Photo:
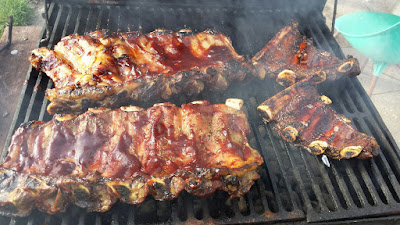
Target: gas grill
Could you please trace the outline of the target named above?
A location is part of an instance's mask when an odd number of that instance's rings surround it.
[[[330,168],[324,165],[320,156],[314,156],[304,150],[287,143],[267,125],[263,124],[255,108],[263,101],[277,93],[283,88],[267,77],[264,81],[247,79],[240,84],[234,84],[223,92],[211,93],[207,91],[196,97],[188,98],[178,97],[170,100],[177,105],[199,99],[208,100],[212,103],[223,103],[227,97],[243,98],[251,127],[250,145],[259,150],[266,163],[259,168],[260,178],[246,195],[240,198],[230,199],[227,193],[218,192],[207,198],[198,198],[183,192],[176,200],[160,202],[149,197],[144,203],[137,205],[118,203],[109,211],[104,213],[88,213],[82,209],[71,205],[64,214],[49,215],[35,210],[29,217],[18,218],[0,217],[0,224],[120,224],[175,223],[201,224],[228,223],[254,223],[301,224],[309,222],[324,222],[329,224],[361,222],[366,224],[372,222],[386,223],[399,221],[400,207],[400,162],[399,149],[371,101],[357,79],[346,77],[336,81],[319,85],[320,92],[332,98],[334,109],[349,118],[360,131],[375,137],[381,147],[382,153],[371,160],[330,160]],[[195,2],[159,1],[95,1],[85,2],[75,1],[46,1],[47,28],[43,28],[42,35],[43,41],[39,42],[39,47],[46,46],[51,48],[66,35],[104,29],[123,32],[140,30],[144,33],[152,31],[158,27],[176,31],[183,28],[189,28],[196,32],[208,29],[215,29],[230,37],[238,54],[253,56],[283,27],[290,24],[291,20],[299,22],[299,29],[305,35],[313,39],[316,46],[343,58],[343,53],[326,25],[322,12],[324,1],[296,2],[284,1],[243,1]],[[48,102],[45,97],[45,89],[53,87],[52,81],[43,73],[30,68],[22,91],[20,101],[11,126],[2,156],[5,157],[11,136],[20,124],[32,120],[50,121],[51,117],[46,110]]]

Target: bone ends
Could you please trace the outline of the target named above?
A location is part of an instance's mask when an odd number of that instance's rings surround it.
[[[284,128],[281,135],[284,140],[290,142],[294,142],[296,139],[298,135],[298,132],[296,128],[289,126],[285,128]]]
[[[242,110],[240,109],[242,108],[244,103],[242,99],[234,98],[230,98],[226,100],[225,104],[230,107],[238,110]]]
[[[343,148],[340,152],[340,156],[347,159],[355,157],[359,155],[363,149],[363,147],[361,146],[350,146]]]
[[[326,80],[327,76],[326,72],[322,71],[316,71],[318,72],[314,72],[316,73],[314,74],[309,78],[309,82],[312,84],[318,84],[324,82]]]
[[[54,117],[57,121],[62,122],[62,121],[66,121],[76,118],[76,115],[69,114],[59,115],[61,114],[56,114]]]
[[[327,104],[327,105],[332,103],[332,100],[328,97],[324,95],[321,95],[320,97],[321,101],[325,104]]]
[[[257,107],[257,109],[263,119],[263,121],[268,122],[270,122],[273,118],[273,114],[271,108],[267,105],[261,105]]]
[[[353,67],[354,63],[354,61],[348,61],[344,63],[340,66],[339,65],[338,72],[342,73],[346,73],[350,71]]]
[[[311,154],[318,155],[323,154],[328,147],[328,143],[326,141],[322,141],[318,140],[310,143],[307,149]]]
[[[276,82],[285,87],[287,87],[293,85],[296,81],[296,77],[295,73],[291,70],[283,70],[283,71],[279,73],[276,79]]]

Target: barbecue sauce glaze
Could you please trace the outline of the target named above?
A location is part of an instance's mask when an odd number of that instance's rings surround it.
[[[8,155],[1,167],[23,172],[55,177],[60,176],[122,178],[130,178],[142,175],[148,175],[158,177],[167,177],[177,172],[195,173],[208,168],[218,168],[234,170],[238,170],[244,167],[253,167],[261,164],[263,160],[257,151],[249,146],[246,137],[250,131],[246,116],[243,112],[229,107],[223,104],[213,105],[201,100],[200,104],[184,104],[180,109],[169,102],[140,111],[127,111],[121,110],[88,112],[73,119],[62,121],[53,118],[49,123],[36,122],[20,127],[13,136]]]

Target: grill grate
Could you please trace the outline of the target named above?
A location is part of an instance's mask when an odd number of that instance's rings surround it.
[[[321,85],[321,90],[333,100],[333,107],[340,113],[346,115],[359,130],[375,137],[382,148],[382,154],[369,161],[353,160],[331,161],[330,169],[323,165],[320,158],[283,141],[269,126],[263,125],[255,110],[256,106],[283,89],[268,78],[264,81],[253,82],[249,80],[244,84],[234,84],[227,91],[219,93],[204,93],[195,98],[186,99],[180,98],[171,100],[178,105],[197,99],[206,99],[218,104],[230,96],[244,99],[252,131],[249,139],[252,146],[260,151],[266,163],[259,168],[261,179],[257,181],[248,194],[240,198],[230,200],[226,193],[218,192],[208,198],[199,198],[183,193],[173,201],[160,202],[149,198],[141,205],[129,205],[118,203],[107,213],[88,213],[74,206],[69,207],[66,213],[52,216],[36,211],[26,218],[14,218],[0,217],[0,224],[125,224],[148,223],[233,223],[298,221],[297,223],[346,220],[358,218],[385,216],[398,213],[400,209],[400,162],[399,150],[372,103],[356,78],[344,78],[338,81]],[[196,32],[212,27],[231,37],[234,47],[240,54],[253,55],[259,50],[285,25],[289,24],[291,18],[281,15],[288,13],[277,10],[261,10],[254,8],[217,7],[182,5],[177,4],[124,6],[112,5],[75,5],[52,3],[49,9],[49,23],[52,28],[48,41],[39,45],[51,48],[64,36],[74,33],[83,33],[101,29],[116,31],[142,30],[147,33],[157,28],[176,30],[182,28],[191,28]],[[11,135],[20,124],[32,120],[50,120],[51,116],[46,111],[47,101],[44,94],[45,89],[53,87],[52,81],[44,74],[33,69],[29,71],[21,96],[19,107],[14,117],[5,147],[9,145]],[[306,35],[313,38],[317,46],[339,56],[343,54],[324,22],[321,13],[300,16],[292,12],[293,17],[300,22],[300,30]],[[1,158],[5,158],[5,148]]]

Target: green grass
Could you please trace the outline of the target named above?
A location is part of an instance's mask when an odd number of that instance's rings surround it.
[[[13,25],[27,25],[31,19],[32,18],[33,10],[30,6],[29,4],[29,0],[0,0],[0,38],[4,30],[5,25],[8,25],[10,15],[11,16],[13,16]]]

